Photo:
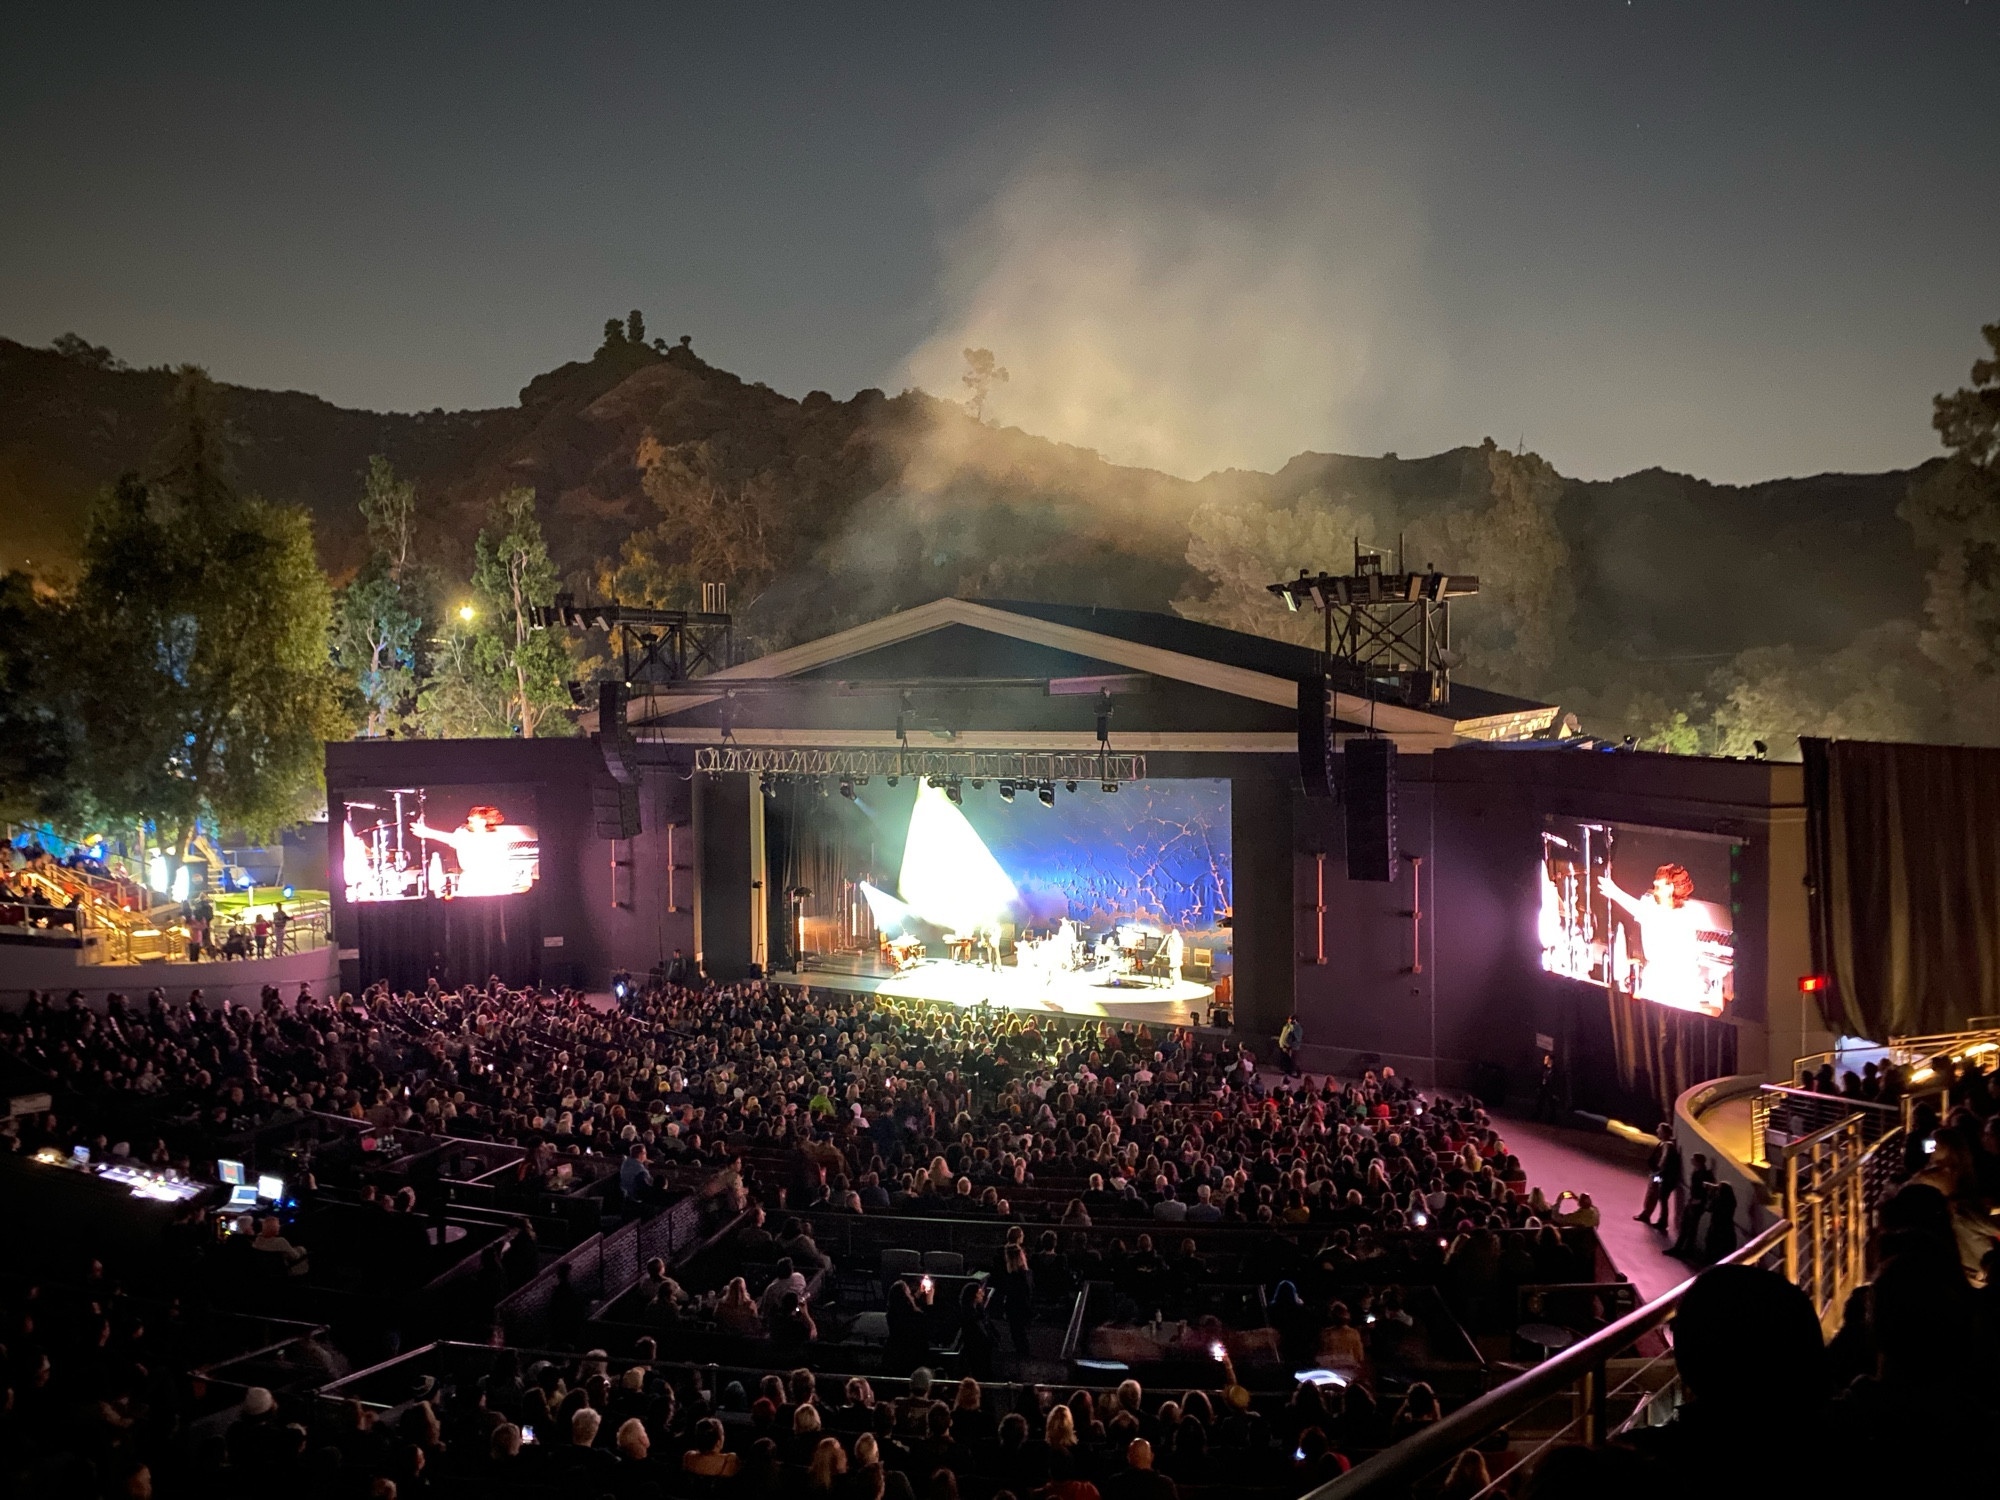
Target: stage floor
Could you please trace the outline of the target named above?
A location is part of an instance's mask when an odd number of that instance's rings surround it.
[[[1136,1021],[1154,1025],[1194,1025],[1193,1007],[1199,1006],[1205,1016],[1214,992],[1211,987],[1186,979],[1171,983],[1162,980],[1150,985],[1111,985],[1086,972],[1067,972],[1051,976],[1004,966],[997,970],[975,964],[933,959],[894,975],[851,974],[833,971],[781,972],[770,975],[772,982],[918,999],[969,1007],[983,1004],[1001,1008]]]

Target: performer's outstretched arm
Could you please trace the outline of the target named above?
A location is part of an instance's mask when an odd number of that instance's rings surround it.
[[[1629,913],[1637,917],[1640,913],[1640,900],[1622,890],[1608,873],[1599,876],[1599,888],[1602,893]]]

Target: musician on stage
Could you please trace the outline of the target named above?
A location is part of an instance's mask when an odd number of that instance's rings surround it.
[[[1162,953],[1170,980],[1176,985],[1181,982],[1183,970],[1184,952],[1184,941],[1178,929],[1170,929],[1162,946]]]

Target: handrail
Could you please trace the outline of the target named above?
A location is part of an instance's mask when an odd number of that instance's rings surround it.
[[[1804,1099],[1834,1103],[1850,1111],[1873,1110],[1889,1113],[1896,1113],[1896,1106],[1874,1101],[1837,1094],[1827,1094],[1814,1090],[1805,1090],[1785,1085],[1765,1083],[1759,1086],[1763,1092],[1796,1096]]]
[[[1552,1396],[1594,1375],[1602,1364],[1668,1321],[1695,1278],[1691,1277],[1667,1293],[1424,1428],[1421,1432],[1371,1457],[1343,1475],[1307,1493],[1301,1500],[1345,1500],[1388,1492],[1406,1493],[1417,1480],[1446,1465],[1485,1436],[1522,1416]],[[1790,1229],[1789,1221],[1779,1221],[1720,1262],[1728,1265],[1754,1262],[1781,1245]]]

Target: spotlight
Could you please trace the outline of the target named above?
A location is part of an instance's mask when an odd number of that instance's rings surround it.
[[[1101,783],[1101,791],[1105,793],[1114,793],[1118,791],[1119,787],[1118,783],[1111,781],[1105,781]]]
[[[886,784],[892,788],[898,786],[900,779],[898,775],[891,774],[886,777]]]
[[[985,783],[983,778],[974,777],[971,782],[971,785],[974,790],[982,790]]]
[[[1014,801],[1016,790],[1014,782],[1002,780],[999,784],[999,793],[1003,802],[1010,804]]]
[[[955,805],[962,805],[963,797],[961,783],[955,778],[947,780],[944,784],[944,788],[948,801]]]
[[[1074,779],[1065,781],[1065,790],[1071,793],[1075,793],[1078,788],[1078,784]]]
[[[1053,807],[1055,800],[1055,788],[1053,783],[1042,783],[1038,789],[1038,798],[1044,807]]]
[[[842,797],[851,800],[854,795],[854,780],[849,777],[842,777],[839,781],[839,790]]]
[[[866,774],[860,774],[854,778],[854,785],[864,787],[869,783],[870,777]]]

